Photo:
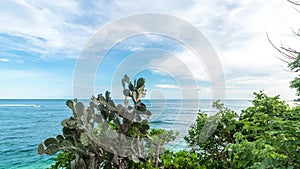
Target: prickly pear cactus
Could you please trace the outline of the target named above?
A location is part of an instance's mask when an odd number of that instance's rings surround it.
[[[77,101],[77,99],[67,101],[66,104],[73,112],[73,117],[66,119],[61,122],[63,135],[56,135],[56,138],[48,138],[42,143],[38,145],[38,153],[41,154],[53,155],[60,151],[74,153],[75,157],[70,164],[71,168],[99,168],[100,166],[104,168],[110,168],[114,166],[120,168],[125,168],[129,161],[133,161],[136,163],[146,161],[150,155],[159,156],[163,149],[162,145],[176,137],[166,137],[158,134],[165,134],[164,132],[156,133],[156,137],[152,138],[153,133],[149,132],[150,126],[149,119],[151,113],[141,99],[146,96],[145,79],[141,78],[132,82],[126,74],[122,80],[122,84],[124,97],[124,105],[115,105],[108,91],[104,94],[99,94],[97,97],[93,96],[90,103],[86,106],[82,103]],[[130,104],[130,99],[133,103],[132,107]],[[167,135],[171,136],[172,132]],[[163,142],[161,138],[165,138]]]

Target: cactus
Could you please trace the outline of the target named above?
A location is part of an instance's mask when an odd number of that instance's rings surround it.
[[[137,164],[143,161],[147,161],[149,154],[155,155],[158,162],[158,156],[163,150],[163,144],[171,140],[175,139],[173,133],[169,133],[168,138],[164,132],[155,134],[165,134],[159,139],[151,138],[150,125],[148,120],[151,115],[151,113],[141,99],[145,96],[146,92],[145,87],[145,79],[141,78],[132,82],[126,74],[122,80],[123,93],[125,98],[124,105],[115,105],[108,91],[104,94],[99,94],[97,97],[93,96],[89,105],[86,107],[76,99],[67,101],[66,104],[73,112],[73,117],[66,119],[61,122],[63,135],[56,135],[56,138],[48,138],[42,143],[38,145],[38,153],[41,154],[53,155],[60,151],[71,153],[75,155],[70,164],[71,168],[97,168],[101,167],[108,168],[114,167],[123,168],[132,163],[128,163],[128,160],[134,162],[133,165]],[[132,100],[134,104],[133,106],[130,105],[128,98]],[[155,145],[159,147],[155,149],[150,149]],[[154,150],[154,154],[149,152]],[[145,147],[146,144],[149,148]]]

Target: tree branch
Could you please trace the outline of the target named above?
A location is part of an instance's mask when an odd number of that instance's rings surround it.
[[[284,51],[282,51],[286,49],[282,47],[281,48],[281,49],[274,45],[272,41],[270,39],[268,33],[266,33],[267,37],[267,38],[269,42],[273,47],[275,49],[284,57],[290,60],[290,59],[294,59],[296,57],[291,55],[288,54]],[[282,59],[281,60],[287,63],[288,63],[290,62]]]
[[[296,1],[288,0],[287,1],[295,5],[300,6],[300,1]]]

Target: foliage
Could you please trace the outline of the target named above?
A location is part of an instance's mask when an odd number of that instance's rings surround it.
[[[221,104],[215,104],[219,110],[219,113],[215,115],[220,117],[220,123],[218,123],[217,129],[209,139],[205,142],[201,142],[199,136],[206,121],[209,120],[205,113],[199,113],[196,122],[191,127],[188,134],[185,139],[188,143],[199,156],[199,163],[205,164],[209,168],[300,168],[300,113],[299,115],[300,107],[291,108],[288,104],[280,100],[279,96],[269,97],[262,92],[258,93],[254,93],[255,98],[252,102],[253,105],[242,111],[241,115],[239,116],[234,112],[226,108]]]
[[[75,159],[75,157],[73,153],[64,152],[60,152],[62,153],[59,153],[57,157],[54,159],[55,163],[49,168],[47,169],[56,169],[60,168],[71,169],[70,165],[71,161]]]
[[[195,123],[191,126],[187,136],[185,138],[186,142],[192,147],[192,151],[197,153],[199,156],[199,162],[206,165],[209,168],[231,168],[231,163],[229,160],[227,152],[225,148],[230,144],[228,143],[234,143],[234,139],[233,135],[241,128],[241,126],[238,121],[238,114],[233,111],[228,109],[224,107],[224,105],[219,102],[215,102],[213,106],[218,109],[218,113],[216,115],[208,117],[207,113],[199,112]],[[204,142],[201,137],[205,137],[201,134],[205,127],[204,127],[207,122],[214,122],[214,119],[221,119],[216,122],[217,127],[213,134]]]
[[[160,168],[167,169],[174,169],[172,168],[181,169],[206,169],[206,166],[199,163],[199,155],[193,152],[185,151],[186,150],[182,150],[178,152],[167,151],[163,154],[161,156],[161,161],[160,165],[163,166]]]
[[[123,92],[125,96],[124,105],[115,105],[110,96],[110,92],[106,92],[104,96],[100,94],[96,97],[92,97],[90,104],[86,109],[82,102],[78,102],[76,98],[74,101],[69,100],[65,103],[73,111],[73,117],[62,121],[63,130],[63,135],[57,135],[56,138],[48,138],[42,143],[38,145],[38,154],[44,154],[53,155],[62,150],[65,153],[59,154],[59,158],[54,166],[76,168],[135,168],[136,166],[143,165],[146,161],[151,161],[151,166],[158,166],[159,158],[160,154],[164,152],[164,144],[175,139],[176,134],[171,131],[159,130],[154,129],[150,130],[150,125],[148,121],[151,113],[146,106],[141,100],[146,94],[145,85],[145,79],[141,78],[132,82],[126,74],[122,80]],[[128,98],[129,96],[134,104],[132,107]],[[65,161],[71,159],[71,161],[68,166]]]
[[[290,87],[296,89],[297,93],[296,92],[297,96],[300,96],[300,76],[298,76],[294,78],[295,79],[290,82]]]
[[[175,152],[168,150],[160,154],[160,158],[159,162],[157,166],[153,166],[153,158],[150,158],[146,161],[142,163],[135,163],[131,162],[128,166],[128,168],[137,169],[137,168],[150,169],[206,169],[206,166],[199,163],[199,158],[197,154],[188,151],[182,150],[178,152]]]
[[[299,54],[294,57],[293,58],[289,63],[288,61],[288,67],[292,70],[290,71],[299,72],[300,70],[300,54]],[[295,79],[290,82],[290,87],[296,89],[297,93],[296,93],[299,97],[300,95],[300,77],[298,74],[298,76],[294,78]]]
[[[256,99],[252,102],[253,106],[249,107],[243,111],[240,117],[240,121],[243,125],[242,131],[235,133],[236,144],[232,144],[229,146],[232,150],[229,157],[232,159],[234,167],[244,167],[257,168],[258,166],[261,168],[279,168],[281,167],[300,168],[300,115],[299,113],[300,107],[291,108],[288,104],[280,100],[279,96],[269,97],[263,93],[255,93]]]
[[[110,96],[109,92],[92,98],[87,109],[81,102],[68,100],[65,104],[73,111],[73,116],[62,121],[63,135],[58,135],[54,138],[48,138],[42,143],[38,145],[38,153],[52,155],[59,153],[50,169],[63,168],[102,168],[107,169],[111,168],[130,169],[142,168],[147,169],[166,169],[197,168],[201,169],[210,168],[258,168],[262,169],[275,168],[284,168],[293,169],[300,168],[300,106],[291,107],[277,96],[270,97],[262,92],[254,93],[255,98],[252,102],[252,106],[248,107],[239,114],[227,108],[219,102],[212,104],[218,112],[212,117],[203,112],[199,112],[196,121],[191,127],[185,139],[191,149],[190,151],[182,150],[178,152],[166,151],[164,145],[175,139],[177,133],[160,129],[151,129],[148,120],[151,113],[140,99],[145,96],[145,80],[141,78],[132,82],[126,74],[122,80],[123,92],[125,96],[124,105],[115,105]],[[129,96],[134,105],[130,106]],[[211,127],[216,128],[213,134]]]

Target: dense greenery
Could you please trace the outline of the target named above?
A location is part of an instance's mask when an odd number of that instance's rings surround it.
[[[74,153],[68,152],[61,152],[61,154],[60,152],[54,160],[56,162],[52,165],[51,166],[49,169],[56,169],[60,168],[71,169],[71,165],[70,167],[71,161],[75,159]]]
[[[205,112],[199,112],[195,123],[191,126],[187,136],[185,138],[186,142],[192,147],[192,152],[199,154],[199,162],[205,164],[209,168],[230,168],[231,164],[226,148],[230,143],[234,143],[234,133],[240,130],[241,126],[238,122],[238,114],[233,111],[228,109],[224,107],[224,105],[219,102],[215,102],[214,107],[218,109],[217,114],[209,117]],[[207,122],[216,123],[217,127],[213,134],[206,140],[202,140],[201,133],[204,127]],[[213,120],[218,119],[220,120]]]
[[[199,159],[199,155],[196,153],[184,150],[182,150],[178,152],[167,151],[165,152],[161,155],[161,162],[160,164],[161,168],[170,169],[174,169],[172,168],[179,169],[206,169],[206,167],[205,163],[200,163]]]
[[[286,103],[280,100],[279,96],[269,97],[262,92],[255,94],[255,98],[252,102],[253,105],[247,108],[239,115],[233,111],[225,108],[222,104],[216,103],[215,107],[219,109],[216,115],[221,117],[216,130],[209,139],[204,142],[199,138],[201,131],[205,123],[210,118],[204,113],[200,112],[194,125],[192,125],[185,139],[192,148],[192,151],[197,153],[199,157],[199,163],[204,164],[209,168],[295,168],[300,168],[300,106],[292,108]]]

